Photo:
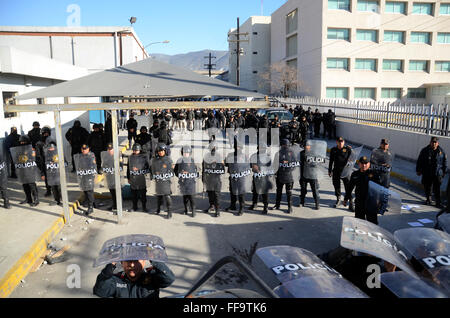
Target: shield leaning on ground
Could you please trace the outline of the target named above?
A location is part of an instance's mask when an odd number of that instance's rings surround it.
[[[380,279],[381,283],[385,286],[394,294],[399,298],[447,298],[450,296],[444,293],[446,292],[440,290],[433,286],[429,282],[423,281],[425,280],[415,278],[404,272],[400,271],[390,272],[380,274]]]
[[[365,294],[344,278],[335,270],[308,250],[289,246],[273,246],[257,249],[256,254],[271,271],[282,284],[273,290],[282,298],[368,298]]]
[[[368,254],[382,259],[398,267],[412,276],[416,278],[418,277],[414,270],[407,262],[407,257],[404,250],[399,247],[392,234],[386,230],[368,221],[352,217],[344,217],[343,220],[340,243],[342,247],[352,250]]]
[[[32,149],[32,145],[26,145],[10,148],[10,150],[15,167],[17,176],[20,183],[25,184],[34,183],[40,180],[40,172],[36,160],[36,152]]]
[[[305,151],[305,166],[303,169],[304,174],[304,178],[309,179],[321,179],[325,175],[323,167],[325,163],[326,156],[327,150],[327,144],[325,141],[315,140],[308,140],[306,144]],[[308,151],[308,146],[311,148]]]
[[[270,153],[260,153],[262,154],[254,153],[250,158],[250,162],[252,166],[253,180],[253,185],[257,194],[266,194],[275,192],[275,175],[278,167],[276,163],[272,159]]]
[[[131,155],[128,160],[129,177],[129,181],[131,189],[135,190],[144,189],[147,187],[146,180],[146,175],[150,173],[149,166],[149,162],[147,157],[143,153],[138,155]]]
[[[164,241],[158,236],[149,235],[131,234],[114,238],[105,242],[103,245],[98,257],[94,262],[94,267],[97,267],[115,262],[137,260],[147,260],[161,262],[167,262],[168,258],[165,249]]]
[[[90,191],[94,190],[95,186],[95,180],[97,173],[97,167],[95,162],[95,158],[93,153],[89,153],[88,155],[78,154],[74,155],[74,157],[76,168],[77,177],[81,191]]]
[[[406,229],[397,230],[394,234],[395,239],[402,245],[407,253],[407,256],[411,259],[413,258],[421,264],[424,270],[431,274],[434,282],[439,286],[447,291],[450,291],[450,234],[435,229],[427,228],[408,228]]]
[[[361,153],[364,146],[359,147],[354,149],[351,149],[351,153],[349,157],[346,165],[343,170],[341,174],[341,178],[350,178],[351,174],[353,173],[355,164],[359,157]]]
[[[103,151],[105,152],[101,152],[101,158],[102,162],[101,167],[105,182],[108,189],[115,189],[115,173],[114,158],[114,154],[109,153],[109,151]],[[121,187],[123,182],[122,173],[122,167],[120,167],[120,177]]]
[[[375,215],[377,214],[384,215],[386,212],[392,214],[401,214],[401,209],[402,203],[400,195],[396,192],[392,190],[386,188],[374,182],[369,181],[368,192],[366,204],[366,208],[368,213]]]
[[[437,228],[447,233],[450,233],[450,213],[444,213],[438,217]]]
[[[6,153],[4,146],[4,139],[0,140],[0,190],[7,189],[8,175],[8,169]]]
[[[203,186],[205,191],[213,191],[222,192],[222,182],[221,177],[225,172],[225,167],[223,161],[223,159],[221,155],[217,153],[213,155],[208,151],[204,157],[202,175]]]
[[[168,195],[172,194],[171,185],[172,184],[171,179],[175,176],[174,172],[172,168],[172,162],[167,156],[163,158],[156,158],[152,159],[151,164],[151,171],[153,178],[155,181],[155,191],[156,195]],[[164,159],[168,159],[170,160],[162,160]]]
[[[236,155],[236,157],[234,153],[229,154],[226,159],[226,163],[228,167],[228,171],[230,176],[230,190],[233,195],[239,195],[247,193],[251,191],[252,177],[252,171],[251,171],[249,158],[243,152]]]
[[[45,163],[46,174],[47,178],[47,182],[49,186],[56,186],[60,185],[60,168],[59,170],[60,165],[58,153],[56,147],[50,148],[47,145],[44,149]]]
[[[199,180],[198,181],[199,176],[198,167],[192,159],[192,157],[186,158],[182,157],[177,160],[178,169],[178,173],[176,176],[178,179],[178,184],[179,190],[182,195],[194,195],[200,193]]]

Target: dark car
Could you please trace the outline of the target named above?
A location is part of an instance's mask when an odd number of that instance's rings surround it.
[[[266,109],[262,109],[258,110],[257,115],[258,116],[268,115],[267,116],[269,121],[272,120],[277,114],[279,120],[282,124],[287,123],[289,123],[293,118],[293,114],[287,110],[282,108],[270,108]]]

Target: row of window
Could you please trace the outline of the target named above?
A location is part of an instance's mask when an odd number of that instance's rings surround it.
[[[389,71],[397,71],[404,72],[404,60],[394,59],[383,59],[382,64],[382,70]],[[327,69],[337,69],[349,71],[349,58],[327,58]],[[377,71],[377,59],[355,59],[355,70],[364,70]],[[410,60],[408,68],[409,71],[415,71],[430,72],[430,61],[424,60]],[[435,66],[434,70],[437,72],[450,72],[450,61],[435,61]]]
[[[348,99],[349,89],[348,87],[327,87],[326,92],[326,98],[333,98]],[[354,88],[354,99],[376,99],[376,88]],[[381,98],[386,99],[402,99],[402,88],[381,88]],[[408,88],[407,93],[407,98],[412,99],[426,99],[426,88]]]
[[[403,1],[386,1],[384,13],[407,14],[407,2]],[[380,13],[380,5],[379,1],[373,0],[358,0],[357,5],[357,11],[364,12],[373,12]],[[412,9],[412,14],[429,15],[434,15],[434,11],[435,7],[434,3],[430,3],[414,2]],[[338,10],[342,10],[351,11],[351,5],[350,0],[328,0],[328,9]],[[448,3],[441,3],[439,9],[439,15],[450,15],[450,2]]]
[[[327,33],[327,39],[338,40],[343,40],[350,41],[350,29],[340,28],[328,28]],[[356,40],[361,41],[369,41],[377,43],[379,42],[378,37],[378,30],[356,29]],[[395,31],[385,30],[383,36],[383,42],[394,42],[401,43],[405,44],[406,35],[406,31]],[[432,32],[416,32],[412,31],[410,35],[409,43],[416,43],[427,44],[431,45]],[[450,32],[437,32],[437,44],[450,44]]]

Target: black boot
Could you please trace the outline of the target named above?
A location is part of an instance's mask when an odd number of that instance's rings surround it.
[[[237,210],[236,206],[230,206],[224,210],[228,212],[229,211],[233,211]]]
[[[280,208],[280,204],[281,203],[277,202],[274,207],[271,208],[271,210],[279,210]]]
[[[167,219],[171,219],[172,217],[172,213],[169,208],[168,211]]]
[[[300,205],[303,207],[305,207],[305,199],[306,198],[302,197],[300,199]]]
[[[252,211],[256,208],[255,207],[257,204],[253,202],[253,204],[247,209]]]
[[[94,210],[93,205],[94,204],[89,204],[88,210],[86,212],[86,216],[88,216],[93,213],[93,208]]]
[[[12,208],[10,204],[9,199],[4,199],[4,208],[6,209],[10,209]]]
[[[47,197],[51,196],[52,194],[51,189],[47,188],[47,190],[44,196]]]
[[[320,210],[320,205],[318,201],[316,201],[315,204],[315,210]]]
[[[349,210],[352,212],[354,212],[354,205],[353,200],[349,200]]]
[[[264,204],[263,212],[262,213],[263,215],[267,215],[268,213],[268,204]]]
[[[192,217],[194,218],[196,215],[196,209],[195,205],[192,204],[191,206],[192,212]]]
[[[220,212],[218,208],[216,206],[215,213],[215,217],[220,217]]]

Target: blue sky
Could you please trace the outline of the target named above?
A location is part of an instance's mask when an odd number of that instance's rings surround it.
[[[80,26],[130,26],[128,21],[131,16],[138,17],[134,27],[144,45],[154,42],[169,40],[170,44],[154,44],[147,49],[152,53],[177,54],[205,49],[220,50],[228,50],[227,33],[230,28],[236,27],[236,18],[240,17],[241,25],[249,16],[261,14],[261,0],[127,0],[118,1],[114,0],[0,0],[0,26],[66,26],[68,18],[73,12],[67,12],[68,5],[77,4],[80,9]],[[286,0],[263,0],[263,14],[268,16],[286,2]]]

